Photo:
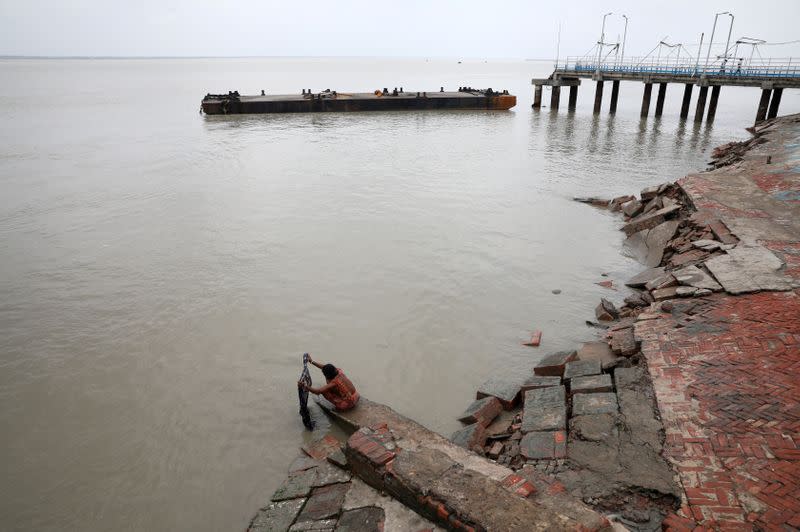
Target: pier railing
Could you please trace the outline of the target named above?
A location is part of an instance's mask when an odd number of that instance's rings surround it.
[[[790,58],[786,59],[771,59],[757,62],[741,63],[737,60],[731,59],[726,62],[717,61],[706,66],[704,61],[668,60],[659,60],[651,58],[626,58],[624,62],[609,60],[598,63],[596,59],[569,57],[565,61],[556,63],[556,71],[562,73],[573,73],[589,74],[598,72],[602,73],[647,74],[698,77],[711,76],[715,77],[768,78],[800,78],[800,60]]]

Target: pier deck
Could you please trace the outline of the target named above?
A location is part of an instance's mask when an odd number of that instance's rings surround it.
[[[574,110],[581,78],[596,81],[594,112],[599,113],[602,105],[604,82],[612,81],[612,91],[609,112],[614,113],[617,107],[620,81],[638,81],[644,84],[641,112],[641,117],[648,117],[653,84],[658,84],[658,89],[655,117],[662,114],[668,84],[680,84],[684,86],[680,118],[686,118],[689,112],[693,87],[698,85],[699,89],[694,120],[700,123],[705,115],[708,122],[714,120],[721,88],[725,86],[754,87],[762,90],[756,117],[756,123],[777,116],[783,89],[800,89],[800,64],[795,64],[769,61],[763,64],[749,64],[745,66],[732,62],[725,64],[718,62],[702,66],[698,63],[658,63],[641,59],[624,62],[597,62],[568,58],[564,64],[558,64],[549,78],[532,79],[535,88],[533,108],[541,108],[542,86],[552,86],[550,108],[556,111],[560,102],[560,87],[565,86],[570,87],[569,108]],[[709,102],[708,88],[712,88]],[[705,109],[708,102],[707,116]]]

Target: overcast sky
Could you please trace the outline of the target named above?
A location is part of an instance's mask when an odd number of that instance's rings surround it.
[[[614,12],[607,20],[606,41],[615,41],[623,32],[623,12],[630,18],[625,55],[644,55],[666,35],[670,42],[697,43],[701,32],[705,32],[707,44],[716,11],[734,12],[733,40],[742,36],[761,38],[773,42],[800,40],[800,0],[677,0],[671,1],[525,0],[324,0],[239,0],[0,0],[0,55],[103,56],[367,56],[498,58],[554,58],[556,51],[557,29],[561,22],[561,55],[582,55],[598,40],[603,13]],[[761,47],[764,56],[800,56],[800,45]],[[727,36],[729,17],[721,17],[714,42],[724,41]]]

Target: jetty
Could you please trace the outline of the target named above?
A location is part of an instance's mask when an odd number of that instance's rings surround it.
[[[551,87],[550,109],[555,111],[559,108],[561,87],[569,87],[568,109],[574,109],[577,101],[578,89],[583,78],[595,81],[594,113],[601,113],[605,82],[612,82],[609,113],[616,113],[620,81],[632,81],[644,84],[640,116],[647,117],[650,111],[653,85],[658,85],[655,116],[662,115],[668,84],[683,85],[682,102],[680,117],[685,119],[689,116],[693,89],[699,87],[694,116],[694,122],[714,121],[722,86],[753,87],[761,90],[755,120],[756,124],[777,116],[784,89],[800,88],[800,64],[792,64],[791,60],[766,60],[762,63],[754,64],[716,63],[704,66],[696,62],[660,61],[644,58],[634,58],[621,62],[568,57],[565,62],[556,65],[552,74],[547,78],[533,79],[534,93],[533,109],[541,108],[543,86]]]
[[[470,87],[459,87],[458,91],[445,91],[443,86],[436,92],[405,91],[402,87],[391,90],[387,88],[369,93],[348,93],[327,89],[321,92],[314,92],[304,89],[298,94],[271,95],[262,91],[261,95],[244,96],[233,90],[227,94],[208,94],[202,99],[201,111],[210,115],[320,112],[397,111],[442,110],[508,110],[516,105],[516,97],[506,90],[498,91],[491,89],[474,89]]]

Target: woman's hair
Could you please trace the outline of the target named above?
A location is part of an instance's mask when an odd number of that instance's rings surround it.
[[[338,372],[337,368],[331,364],[325,364],[322,369],[322,371],[327,380],[331,380],[337,376]]]

